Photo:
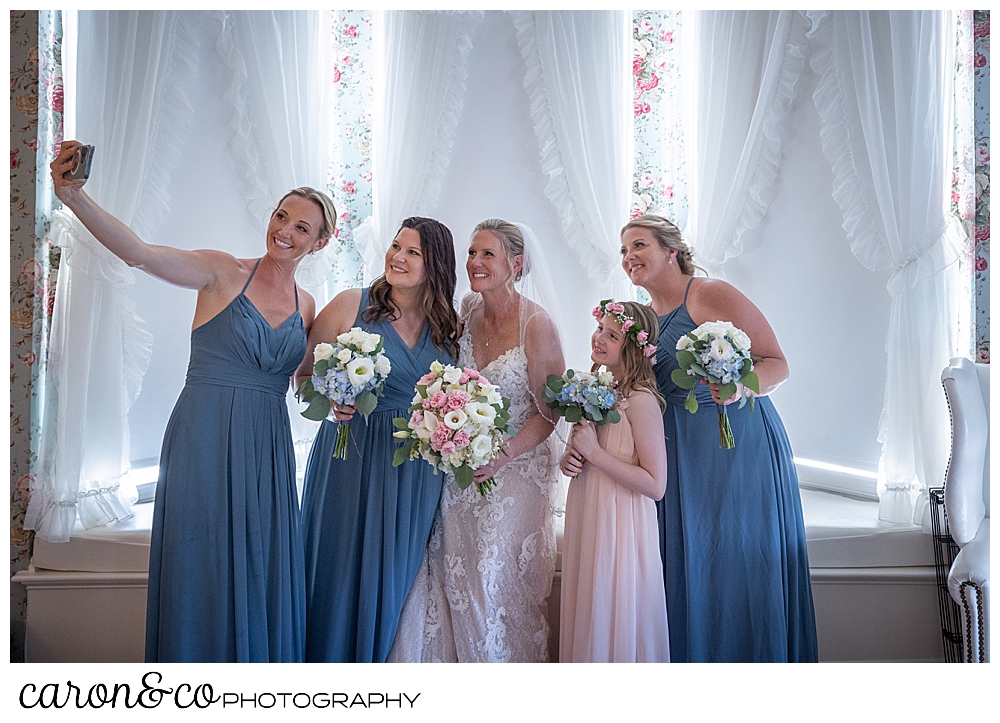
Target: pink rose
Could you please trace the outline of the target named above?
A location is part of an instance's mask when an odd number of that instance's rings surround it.
[[[55,286],[54,285],[50,287],[49,293],[46,299],[46,313],[49,318],[53,315],[56,292]]]
[[[664,35],[663,39],[669,44],[672,44],[674,41],[674,36],[673,31],[667,31]]]
[[[37,277],[41,274],[41,266],[34,258],[26,260],[22,265],[21,276],[27,283],[33,283]]]
[[[980,362],[985,363],[990,363],[990,356],[988,350],[984,349],[980,349],[978,352],[978,357]]]
[[[14,169],[18,168],[19,164],[18,154],[20,149],[15,149],[10,151],[10,168]]]
[[[345,181],[342,185],[341,191],[347,193],[350,195],[354,195],[356,192],[356,181]]]
[[[647,113],[649,113],[651,109],[648,103],[643,103],[635,102],[633,106],[634,116],[638,116]]]
[[[357,29],[357,25],[350,25],[344,30],[344,34],[350,37],[354,38],[358,37]]]
[[[428,410],[432,408],[431,398],[426,398],[422,400],[421,405],[423,409],[427,409]]]
[[[643,215],[643,211],[635,205],[633,205],[630,211],[630,220],[633,220]]]
[[[62,113],[64,109],[64,90],[61,76],[52,86],[51,91],[50,102],[53,112]]]
[[[487,384],[490,382],[484,377],[476,370],[471,368],[467,370],[469,374],[471,379],[480,381],[480,383]]]
[[[624,313],[624,309],[623,305],[617,302],[613,302],[607,306],[612,313],[619,314]]]
[[[990,25],[988,19],[986,22],[976,23],[974,26],[974,37],[977,38],[988,37],[990,30]]]
[[[640,55],[636,52],[633,57],[633,75],[640,75],[641,73],[642,59]]]
[[[453,441],[457,449],[461,449],[465,447],[469,444],[470,440],[468,433],[464,429],[460,429],[454,434]]]
[[[636,81],[636,85],[640,88],[645,91],[652,90],[658,86],[658,79],[654,72],[649,79],[644,80],[640,79]]]
[[[957,191],[952,191],[951,196],[951,202],[957,205],[960,201],[960,196]]]
[[[984,165],[989,162],[990,158],[989,147],[985,144],[979,144],[976,148],[976,154],[977,158],[976,163],[978,165]]]
[[[648,338],[648,332],[644,330],[637,333],[637,340],[640,345],[646,342]],[[624,326],[623,329],[624,331]]]
[[[418,380],[417,385],[428,385],[432,383],[436,378],[434,374],[429,372],[424,375]]]
[[[981,53],[976,53],[974,60],[974,64],[976,68],[981,68],[985,66],[987,62],[985,55]]]
[[[977,271],[983,271],[987,270],[988,266],[987,260],[984,257],[980,256],[976,258],[975,267]]]
[[[647,346],[643,351],[643,355],[647,357],[651,357],[655,355],[656,351],[656,346]],[[653,363],[655,363],[655,359],[652,359]]]
[[[601,320],[603,316],[600,306],[598,306],[593,309],[592,314],[597,321]]]
[[[628,319],[622,325],[622,331],[623,333],[627,332],[635,324],[634,320]]]
[[[469,395],[465,392],[459,391],[449,394],[447,401],[447,408],[450,410],[455,410],[463,408],[470,399]]]
[[[990,228],[988,224],[986,225],[976,225],[975,230],[975,237],[976,241],[986,241],[990,239]]]
[[[434,431],[431,436],[431,447],[436,451],[441,451],[442,446],[447,442],[448,442],[450,430],[446,425],[440,424]]]
[[[415,410],[412,414],[410,420],[410,425],[414,427],[422,423],[423,419],[423,414],[420,410]]]
[[[342,76],[341,72],[340,72],[339,68],[334,67],[333,76],[333,82],[335,83],[340,81]]]
[[[440,451],[443,456],[451,455],[455,452],[457,448],[455,442],[451,441],[446,441],[441,447]]]
[[[370,183],[372,182],[372,177],[373,177],[371,172],[366,172],[362,177],[365,182]]]
[[[638,28],[640,34],[648,34],[652,32],[653,28],[653,24],[649,19],[644,17],[645,18],[641,18],[637,24]]]
[[[444,407],[447,403],[447,394],[442,391],[437,391],[430,400],[431,406],[438,408]]]

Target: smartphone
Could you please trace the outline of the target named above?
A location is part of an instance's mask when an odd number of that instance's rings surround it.
[[[91,171],[94,149],[94,145],[81,145],[76,148],[76,152],[74,156],[74,167],[63,175],[68,180],[88,180]]]

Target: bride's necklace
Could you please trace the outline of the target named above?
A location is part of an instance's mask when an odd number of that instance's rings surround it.
[[[488,324],[487,315],[484,308],[483,315],[483,331],[485,338],[485,347],[488,349],[490,345],[490,332],[488,328]],[[518,308],[520,304],[520,298],[518,301]],[[496,331],[494,329],[494,334]]]

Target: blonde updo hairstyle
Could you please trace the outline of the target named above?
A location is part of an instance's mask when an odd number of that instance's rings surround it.
[[[703,274],[708,275],[704,269],[694,264],[691,250],[682,239],[679,229],[672,222],[665,218],[654,214],[645,214],[630,221],[622,228],[620,238],[630,228],[641,228],[648,229],[661,247],[669,253],[672,249],[677,251],[677,259],[678,267],[684,275],[694,275],[696,270],[700,270]]]
[[[519,255],[524,256],[524,240],[520,230],[515,224],[498,218],[489,218],[477,224],[472,233],[472,238],[481,231],[489,232],[499,240],[505,250],[510,271],[508,283],[512,280],[514,282],[520,281],[529,271],[526,258],[520,271],[514,272],[514,258]]]
[[[337,213],[334,203],[328,194],[310,187],[300,187],[287,192],[278,202],[272,214],[276,213],[286,199],[294,195],[315,203],[321,211],[323,221],[318,231],[317,238],[332,238],[336,229]]]

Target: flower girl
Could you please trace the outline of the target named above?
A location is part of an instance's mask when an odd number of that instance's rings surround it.
[[[598,427],[586,419],[576,424],[562,459],[562,471],[572,478],[566,502],[560,621],[559,662],[669,662],[668,631],[655,502],[666,492],[667,463],[663,438],[662,406],[652,367],[659,322],[652,309],[634,302],[607,301],[593,310],[599,324],[592,337],[592,359],[595,373],[603,365],[617,380],[619,422]]]

